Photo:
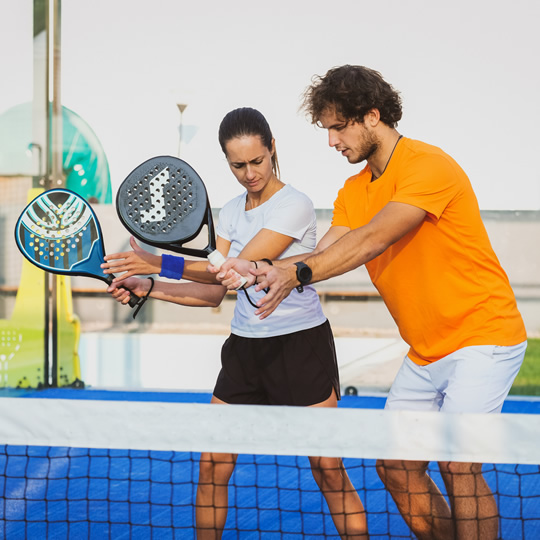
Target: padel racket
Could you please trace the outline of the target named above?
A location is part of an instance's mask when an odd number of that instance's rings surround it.
[[[30,202],[20,215],[15,228],[15,240],[20,251],[32,264],[44,270],[55,274],[94,277],[110,285],[115,277],[111,274],[104,275],[100,266],[103,262],[104,254],[104,247],[101,229],[96,215],[88,203],[77,194],[69,190],[60,188],[46,191]],[[144,299],[130,293],[129,306],[142,306]],[[138,309],[134,312],[134,318],[137,313]]]
[[[118,215],[127,230],[144,243],[160,248],[197,257],[207,258],[215,266],[219,268],[226,258],[217,250],[213,218],[205,185],[195,170],[186,162],[178,158],[170,156],[159,156],[147,160],[132,171],[118,189],[116,203]],[[199,235],[204,225],[207,225],[207,246],[201,249],[184,246]]]

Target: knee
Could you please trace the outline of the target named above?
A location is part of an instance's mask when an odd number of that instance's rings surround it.
[[[376,461],[376,470],[379,477],[385,486],[388,486],[388,484],[395,484],[398,476],[396,472],[396,467],[391,464],[395,462],[380,459]]]
[[[202,484],[227,485],[234,469],[234,461],[224,460],[212,454],[202,454],[199,463],[199,483]]]
[[[457,475],[477,475],[482,473],[482,464],[476,463],[449,462],[448,462],[440,462],[439,467],[442,474]]]
[[[201,458],[199,465],[199,484],[207,484],[212,483],[215,475],[215,468],[214,463],[210,460],[208,460]]]
[[[413,477],[425,476],[427,469],[428,462],[411,462],[399,460],[385,460],[379,459],[376,463],[376,470],[380,479],[389,490],[399,490],[406,491]]]
[[[378,459],[376,462],[376,470],[380,479],[385,485],[390,482],[394,481],[402,475],[404,470],[400,462],[391,460],[386,460]]]
[[[311,463],[311,467],[313,476],[320,488],[339,491],[343,489],[344,475],[344,468],[341,460],[337,458],[322,458],[312,458]]]

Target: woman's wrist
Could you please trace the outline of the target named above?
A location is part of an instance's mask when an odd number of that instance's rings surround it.
[[[256,270],[258,269],[258,265],[256,261],[255,260],[251,260],[251,261],[254,265]],[[255,276],[255,279],[253,285],[257,285],[257,276]]]
[[[159,274],[162,277],[179,280],[183,277],[184,266],[185,262],[183,257],[179,256],[175,256],[166,254],[162,254],[161,259],[161,270]]]

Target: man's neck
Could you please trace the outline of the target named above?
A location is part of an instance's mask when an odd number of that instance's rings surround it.
[[[398,141],[401,136],[395,128],[385,128],[379,140],[379,147],[375,154],[368,159],[368,163],[372,172],[373,180],[379,178],[383,173],[387,167]]]

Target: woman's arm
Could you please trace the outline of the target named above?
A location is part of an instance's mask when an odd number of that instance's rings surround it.
[[[151,298],[186,306],[197,307],[215,307],[219,306],[225,295],[226,289],[219,285],[211,285],[196,283],[174,283],[164,282],[156,280],[153,288],[150,294]],[[125,304],[129,301],[130,295],[130,291],[140,297],[147,296],[151,283],[149,279],[143,278],[130,277],[130,278],[120,280],[111,284],[107,290],[118,302]]]
[[[290,245],[295,240],[291,237],[271,230],[262,228],[246,245],[238,256],[248,260],[260,260],[264,257],[272,259],[280,256]],[[208,265],[208,261],[196,261],[186,260],[184,267],[184,278],[202,283],[209,283],[220,284],[214,274],[207,271]],[[217,241],[217,248],[224,256],[228,255],[231,243],[218,236]],[[247,287],[251,284],[248,280]],[[251,275],[245,275],[250,279]]]
[[[271,259],[277,258],[287,249],[294,239],[286,235],[267,229],[261,229],[257,234],[244,248],[238,256],[239,258],[228,259],[226,263],[230,266],[230,261],[238,261],[245,264],[240,268],[240,265],[232,270],[222,271],[211,266],[208,269],[216,276],[216,281],[231,290],[236,289],[242,285],[239,275],[244,277],[248,280],[244,285],[245,289],[257,283],[257,278],[250,271],[259,268],[261,264],[267,264],[262,262],[256,263],[264,258]],[[234,286],[230,284],[234,282]]]
[[[162,256],[153,254],[141,248],[133,236],[129,239],[132,251],[109,254],[105,256],[105,263],[101,264],[104,274],[117,274],[113,282],[116,283],[127,278],[138,275],[160,274],[162,270]],[[219,284],[214,275],[207,272],[208,261],[204,260],[184,260],[183,273],[182,278],[192,281],[209,284]],[[230,247],[230,242],[219,237],[217,239],[217,249],[226,256]]]
[[[161,256],[153,254],[140,247],[132,235],[129,240],[132,251],[109,254],[104,257],[105,263],[100,264],[104,274],[120,273],[124,275],[116,277],[116,281],[136,275],[140,275],[159,274],[161,270]]]
[[[125,270],[126,274],[116,278],[107,290],[117,301],[124,304],[129,301],[129,290],[140,297],[146,296],[150,287],[150,280],[133,277],[133,273],[139,271],[146,274],[151,273],[155,266],[155,261],[146,255],[153,255],[140,248],[132,237],[133,252],[114,254],[107,256],[113,262],[107,268],[116,268],[116,272]],[[220,285],[216,285],[200,283],[176,283],[156,281],[149,297],[186,306],[201,307],[217,307],[222,302],[227,289]],[[291,237],[263,228],[242,250],[241,255],[249,260],[259,260],[264,256],[271,258],[277,258],[293,241]],[[189,261],[191,267],[187,273],[193,277],[201,271],[196,265],[197,261]],[[209,274],[206,270],[208,263],[200,261],[204,268],[204,274],[211,276],[215,280],[215,274]],[[223,240],[222,249],[225,245]]]
[[[263,228],[253,237],[240,253],[238,257],[249,260],[260,260],[264,257],[270,259],[279,257],[292,243],[294,239],[292,237],[267,229]]]

